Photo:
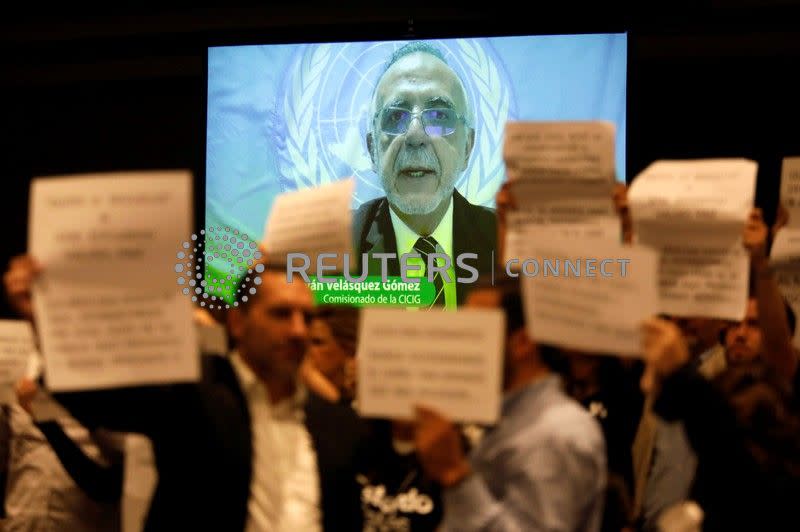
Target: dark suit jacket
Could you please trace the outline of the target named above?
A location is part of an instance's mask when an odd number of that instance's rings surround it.
[[[232,366],[227,359],[219,356],[203,356],[203,379],[197,383],[56,394],[56,399],[87,427],[105,427],[116,430],[144,433],[152,439],[159,479],[145,526],[147,531],[201,530],[243,530],[246,521],[251,473],[251,433],[249,412]]]
[[[101,427],[145,434],[152,439],[159,479],[147,518],[146,531],[202,530],[243,531],[246,522],[252,467],[251,427],[249,410],[234,370],[228,358],[216,355],[203,355],[202,360],[202,378],[199,383],[55,394],[56,399],[87,427]],[[346,470],[355,453],[355,445],[361,438],[361,432],[353,430],[361,424],[356,414],[344,406],[328,404],[313,396],[305,406],[306,424],[316,451],[321,491],[321,506],[324,530],[341,530],[339,523],[360,523],[360,500],[354,486],[354,476]],[[333,426],[354,432],[338,440]]]
[[[800,476],[788,468],[789,458],[796,447],[768,437],[757,443],[760,452],[769,451],[769,463],[758,459],[753,451],[754,429],[744,427],[728,397],[721,392],[721,388],[703,377],[689,364],[664,379],[654,405],[654,412],[667,421],[683,421],[689,441],[698,457],[698,465],[690,498],[696,501],[704,510],[703,530],[709,532],[738,530],[797,531],[797,511],[795,505],[800,498]],[[772,416],[765,415],[760,422],[753,416],[753,423],[762,431],[772,430],[767,420]]]
[[[331,403],[317,395],[310,390],[305,407],[305,421],[316,451],[318,466],[320,470],[320,488],[323,530],[327,532],[362,531],[362,526],[361,489],[356,480],[358,461],[364,453],[364,447],[368,442],[368,425],[352,408],[346,401]]]
[[[453,195],[453,264],[457,277],[468,277],[472,273],[456,265],[456,257],[463,253],[476,253],[478,257],[477,262],[469,260],[465,261],[482,273],[488,273],[492,270],[493,256],[496,249],[496,217],[493,210],[470,203],[455,189]],[[368,265],[370,275],[380,275],[380,261],[370,256],[375,253],[397,253],[397,245],[387,198],[383,197],[365,203],[353,214],[354,249],[357,255],[357,263],[361,266],[361,254],[370,254]],[[399,259],[388,260],[388,276],[400,276]],[[457,302],[463,304],[469,285],[457,282]]]

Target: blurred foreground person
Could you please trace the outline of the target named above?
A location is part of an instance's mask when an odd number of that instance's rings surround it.
[[[34,404],[39,411],[45,406],[37,399],[42,370],[41,360],[37,353],[29,359],[26,374],[16,385],[16,404],[4,405],[0,411],[0,423],[3,427],[0,446],[6,480],[3,517],[0,521],[0,530],[25,532],[43,530],[108,531],[120,530],[120,500],[122,488],[122,440],[106,431],[90,431],[64,412],[49,412],[46,421],[34,419]],[[3,279],[5,295],[13,309],[23,318],[31,320],[30,284],[39,267],[30,257],[14,257]]]
[[[631,458],[631,449],[643,407],[643,396],[639,387],[641,365],[630,359],[564,349],[562,353],[568,365],[565,381],[565,387],[570,396],[583,405],[598,422],[603,432],[607,453],[608,483],[602,530],[618,532],[631,524],[633,507],[633,462]]]
[[[145,434],[152,440],[158,471],[158,483],[147,518],[146,530],[226,530],[271,531],[320,530],[319,481],[314,450],[303,424],[298,372],[308,346],[313,299],[304,282],[287,283],[284,269],[267,267],[257,294],[228,314],[230,331],[238,349],[231,357],[203,356],[202,377],[199,383],[138,387],[57,394],[55,398],[88,428],[101,427]],[[22,306],[29,306],[30,284],[36,275],[33,260],[13,263],[5,278],[14,280],[10,296]]]
[[[646,390],[656,393],[655,412],[665,419],[682,421],[698,460],[697,472],[691,495],[701,506],[705,514],[702,529],[706,532],[740,530],[788,531],[797,529],[797,519],[793,505],[800,499],[800,421],[791,407],[791,394],[787,383],[768,366],[760,362],[741,365],[727,370],[711,382],[703,378],[690,363],[689,348],[675,324],[655,319],[645,325],[645,348],[648,364],[642,384]]]
[[[332,403],[352,401],[355,395],[355,377],[356,367],[355,358],[358,338],[359,310],[355,307],[326,305],[316,307],[310,329],[310,346],[300,372],[304,383],[317,397],[325,399]]]
[[[397,420],[362,420],[352,408],[356,389],[355,373],[359,310],[351,306],[317,306],[311,325],[311,346],[301,371],[309,392],[306,422],[317,449],[322,481],[323,516],[326,530],[377,532],[400,530],[410,532],[435,532],[442,520],[442,506],[439,485],[424,473],[415,452],[413,423]]]
[[[20,404],[3,406],[0,422],[8,425],[7,438],[0,445],[7,450],[5,499],[4,503],[5,517],[0,520],[0,530],[7,532],[25,532],[59,530],[102,532],[120,530],[120,501],[122,482],[122,462],[119,443],[98,434],[91,433],[74,419],[64,415],[57,420],[37,422],[32,417],[31,402],[38,389],[34,378],[24,377],[16,387]]]
[[[357,463],[361,458],[368,431],[367,423],[358,416],[351,406],[355,393],[355,355],[358,337],[359,309],[345,306],[321,306],[316,308],[310,326],[310,346],[301,370],[301,378],[309,390],[305,406],[305,424],[316,449],[320,478],[323,529],[329,531],[348,530],[357,531],[362,529],[361,494],[356,478],[358,470]]]
[[[600,529],[606,482],[606,458],[603,437],[598,424],[585,409],[562,391],[560,380],[550,369],[547,350],[535,343],[526,332],[518,283],[507,282],[508,287],[475,287],[468,297],[468,307],[502,308],[506,315],[506,328],[503,407],[498,424],[489,430],[467,458],[454,423],[424,405],[417,408],[416,447],[425,472],[442,486],[444,505],[444,530],[519,530],[596,531]]]

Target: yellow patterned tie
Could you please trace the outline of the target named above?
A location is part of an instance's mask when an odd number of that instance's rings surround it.
[[[423,274],[427,279],[427,274],[428,256],[432,253],[442,253],[441,248],[436,240],[431,236],[420,237],[414,245],[414,250],[419,253],[424,263]],[[437,306],[445,306],[444,283],[440,272],[436,271],[433,279],[436,295],[430,308]]]

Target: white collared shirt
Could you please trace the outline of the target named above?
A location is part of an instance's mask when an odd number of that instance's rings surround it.
[[[447,210],[434,231],[428,236],[432,236],[443,250],[451,259],[450,267],[447,271],[451,282],[444,282],[445,304],[446,309],[456,309],[457,305],[455,262],[455,258],[453,254],[453,201],[452,196]],[[398,261],[403,254],[416,253],[413,248],[420,236],[405,223],[390,206],[390,214],[397,244]],[[412,258],[407,261],[409,265],[420,265],[421,270],[410,270],[406,273],[408,277],[422,276],[425,266],[422,259]]]
[[[315,532],[321,530],[320,490],[315,451],[309,434],[304,425],[302,404],[305,396],[305,390],[299,386],[296,395],[271,405],[266,387],[242,359],[238,352],[231,354],[231,361],[238,378],[250,412],[252,436],[252,472],[246,532],[286,532],[299,530]]]

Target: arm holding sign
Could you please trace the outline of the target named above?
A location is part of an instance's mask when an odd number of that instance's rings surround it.
[[[91,498],[100,502],[108,502],[118,500],[121,494],[122,482],[122,460],[112,461],[111,466],[104,466],[89,458],[77,444],[65,434],[61,425],[54,421],[36,423],[66,471],[77,485]],[[34,321],[31,300],[31,285],[41,271],[41,267],[36,260],[27,255],[19,255],[11,260],[3,278],[7,298],[13,309],[24,318]],[[17,385],[16,390],[18,403],[30,414],[32,402],[38,387],[33,380],[24,378]]]
[[[798,361],[792,345],[792,333],[790,329],[784,300],[768,262],[767,251],[767,241],[768,229],[763,219],[761,209],[754,208],[751,212],[744,228],[743,237],[744,246],[750,253],[752,274],[755,278],[755,286],[758,309],[759,325],[763,331],[764,345],[763,355],[766,363],[773,367],[780,375],[791,381],[797,371]]]
[[[446,488],[457,485],[470,475],[471,469],[463,449],[459,432],[454,424],[434,410],[426,407],[418,406],[416,412],[415,446],[424,469],[430,478],[434,479]]]
[[[425,472],[444,487],[443,497],[446,505],[445,520],[459,531],[505,532],[510,531],[572,531],[586,525],[588,517],[581,509],[580,502],[587,497],[586,472],[595,466],[579,446],[565,433],[561,435],[553,433],[545,441],[521,437],[512,446],[503,449],[503,466],[493,467],[493,474],[501,475],[503,488],[501,497],[490,485],[490,481],[497,483],[497,478],[490,479],[473,469],[465,455],[455,425],[436,411],[418,406],[416,410],[416,434],[415,441],[417,452]]]
[[[653,410],[666,421],[683,420],[689,440],[697,455],[699,463],[693,496],[705,511],[703,528],[707,530],[779,530],[789,518],[787,514],[800,488],[796,478],[798,440],[796,435],[797,419],[791,414],[789,389],[765,364],[751,364],[731,368],[712,383],[702,377],[687,364],[685,340],[673,323],[654,319],[645,324],[645,349],[649,370],[655,374],[660,387]],[[736,474],[731,474],[732,463],[736,466]]]
[[[145,387],[58,394],[54,397],[64,406],[85,426],[91,429],[99,427],[123,431],[140,432],[151,435],[152,431],[165,424],[158,423],[158,419],[172,419],[176,421],[182,419],[178,412],[171,408],[175,402],[168,398],[174,394],[171,390],[177,386],[150,386]],[[20,255],[12,259],[3,277],[4,288],[10,304],[19,314],[35,323],[31,302],[32,284],[43,270],[38,261],[29,255]]]
[[[121,455],[108,466],[100,464],[87,456],[83,451],[63,430],[60,424],[54,420],[45,422],[37,423],[37,427],[45,436],[61,464],[75,483],[92,499],[99,502],[114,502],[119,500],[122,494],[123,474],[123,461]],[[93,440],[100,441],[93,436]]]
[[[64,431],[61,425],[54,420],[35,423],[38,429],[42,432],[64,468],[75,483],[92,499],[99,502],[111,502],[119,500],[122,491],[123,463],[120,456],[115,456],[108,466],[99,463],[86,455],[81,447],[74,442]],[[34,381],[24,377],[18,384],[16,389],[19,405],[31,415],[31,403],[36,393],[38,387]],[[118,454],[105,446],[101,446],[101,450],[107,455]],[[94,441],[99,444],[103,441],[93,436]]]
[[[705,461],[704,466],[714,461],[720,468],[729,468],[731,463],[740,464],[744,448],[734,444],[741,441],[737,431],[737,423],[732,411],[710,383],[689,365],[689,352],[685,339],[676,325],[670,321],[654,318],[643,324],[643,340],[647,366],[643,383],[644,391],[656,391],[654,411],[666,421],[683,421],[690,441],[700,461]]]

